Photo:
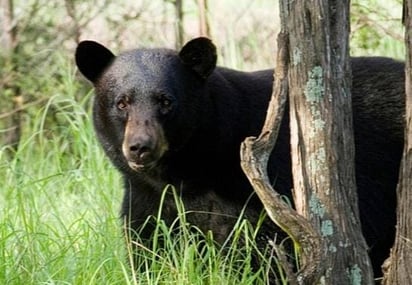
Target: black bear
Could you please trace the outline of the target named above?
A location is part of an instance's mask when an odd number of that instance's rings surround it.
[[[125,191],[121,215],[129,222],[130,229],[138,231],[149,215],[157,215],[162,190],[169,184],[176,187],[189,214],[186,220],[205,231],[211,230],[218,241],[224,241],[247,201],[246,216],[255,223],[263,207],[256,197],[249,198],[253,191],[240,167],[240,144],[246,137],[258,135],[262,127],[271,93],[273,80],[273,70],[243,72],[216,66],[216,48],[208,38],[197,38],[187,43],[179,52],[167,49],[139,49],[126,52],[116,56],[104,46],[92,41],[82,41],[77,48],[75,58],[80,71],[95,87],[93,119],[98,138],[109,158],[123,175]],[[380,275],[380,266],[387,256],[394,240],[397,179],[403,144],[404,84],[404,64],[387,58],[352,58],[352,77],[353,111],[356,153],[356,173],[362,229],[369,247],[375,274]],[[278,191],[288,196],[292,187],[288,119],[286,112],[275,148],[271,155],[268,170]],[[174,199],[165,197],[163,216],[169,223],[175,219],[177,212]],[[263,224],[262,233],[273,233],[277,228],[268,220]],[[146,227],[139,234],[149,239],[151,228]]]

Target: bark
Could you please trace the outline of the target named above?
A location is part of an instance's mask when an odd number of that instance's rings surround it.
[[[290,36],[290,59],[291,63],[289,72],[291,131],[291,141],[294,188],[294,199],[297,211],[309,219],[320,232],[326,244],[322,262],[326,268],[321,278],[323,284],[373,284],[373,277],[366,243],[361,232],[355,178],[350,82],[349,47],[349,0],[290,1],[282,0],[288,8],[288,29]],[[303,260],[305,264],[311,260]]]
[[[8,76],[1,81],[1,88],[4,92],[4,94],[11,94],[6,98],[12,102],[10,102],[11,110],[15,110],[10,115],[5,118],[5,131],[3,139],[3,143],[8,146],[14,153],[17,149],[21,135],[21,111],[23,104],[23,99],[19,87],[15,85],[15,76],[17,73],[17,67],[15,63],[15,58],[18,44],[17,31],[17,26],[14,17],[13,0],[1,0],[0,7],[2,28],[1,41],[2,45],[1,56],[5,58],[5,67],[2,67],[8,70]]]
[[[64,1],[67,14],[70,18],[72,20],[73,26],[73,36],[76,43],[78,43],[80,42],[81,34],[81,27],[80,23],[76,14],[76,11],[75,2],[71,0],[66,0]]]
[[[183,26],[183,20],[184,16],[183,11],[183,0],[175,0],[174,5],[175,5],[176,21],[176,49],[179,50],[183,46],[184,38],[184,34],[183,36],[184,31]]]
[[[208,20],[208,15],[207,17],[208,11],[208,4],[207,6],[208,1],[206,0],[197,0],[198,4],[199,12],[199,35],[201,36],[210,37],[210,28]]]
[[[321,254],[322,241],[319,235],[305,218],[298,214],[292,209],[281,199],[280,194],[273,189],[266,170],[270,153],[272,151],[276,141],[287,100],[288,86],[288,81],[287,77],[288,73],[288,34],[283,30],[278,36],[278,50],[274,86],[272,96],[264,126],[260,135],[258,138],[249,137],[242,143],[241,150],[241,164],[242,168],[265,208],[270,218],[284,231],[291,237],[297,247],[302,249],[301,254],[305,260],[310,260],[310,263],[303,264],[301,270],[296,274],[288,274],[287,278],[289,284],[314,284],[319,278],[322,268],[320,252]],[[290,271],[288,263],[283,265],[286,273]],[[284,263],[286,258],[279,257]]]
[[[406,90],[406,114],[405,137],[403,157],[401,164],[399,182],[397,192],[398,199],[397,220],[397,229],[394,246],[391,251],[391,255],[385,263],[384,268],[384,275],[383,284],[388,285],[395,285],[412,284],[412,217],[411,213],[412,203],[412,197],[410,194],[412,190],[412,88],[412,18],[410,13],[412,12],[412,0],[404,0],[404,7],[405,38],[406,48],[406,80],[405,84]]]
[[[17,45],[17,40],[16,23],[14,23],[13,6],[13,0],[1,0],[0,5],[1,3],[2,17],[1,21],[2,25],[2,42],[3,52],[7,55],[11,51],[15,49]]]

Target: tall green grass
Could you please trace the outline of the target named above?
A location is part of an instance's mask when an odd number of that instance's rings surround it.
[[[74,99],[79,85],[74,83],[74,72],[72,67],[58,86],[54,86],[57,91],[41,109],[25,121],[25,131],[18,150],[12,158],[7,157],[7,149],[1,149],[0,179],[2,183],[0,194],[0,284],[83,284],[95,281],[118,280],[122,270],[116,268],[123,263],[123,252],[118,229],[117,210],[120,194],[120,189],[117,175],[103,156],[94,138],[90,120],[89,110],[87,108],[91,93],[79,102]],[[48,123],[53,115],[58,124]]]
[[[239,217],[238,221],[226,243],[220,246],[216,245],[211,232],[203,233],[195,226],[187,223],[185,208],[173,187],[169,187],[164,190],[163,199],[168,191],[173,193],[180,214],[169,228],[162,219],[162,209],[160,208],[156,217],[149,218],[150,222],[156,221],[156,226],[153,232],[152,244],[139,240],[131,242],[137,248],[135,258],[131,260],[131,266],[141,275],[139,280],[146,284],[266,284],[269,274],[273,273],[270,262],[270,252],[257,248],[255,241],[257,231],[246,220]],[[253,258],[262,258],[261,266],[253,268],[254,262]]]
[[[18,151],[10,157],[6,148],[0,149],[0,247],[0,284],[266,284],[270,265],[263,260],[261,268],[251,270],[251,252],[257,250],[253,241],[255,230],[244,220],[240,219],[232,238],[224,248],[216,246],[210,233],[203,234],[193,226],[181,227],[178,235],[172,238],[170,230],[162,221],[159,213],[155,237],[168,241],[151,248],[138,244],[138,262],[133,262],[130,256],[130,249],[126,245],[118,212],[122,196],[122,187],[119,175],[104,155],[96,140],[91,121],[91,107],[92,93],[80,85],[71,62],[66,57],[59,57],[60,76],[45,75],[50,77],[51,86],[46,87],[54,93],[42,107],[27,111],[23,135]],[[241,238],[247,241],[243,249],[237,241]],[[184,208],[182,204],[180,219],[184,219]]]

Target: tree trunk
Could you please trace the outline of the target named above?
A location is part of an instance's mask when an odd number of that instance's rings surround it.
[[[358,208],[354,166],[354,149],[351,108],[349,50],[348,46],[349,24],[349,1],[293,1],[281,0],[280,4],[281,18],[281,32],[279,38],[286,37],[286,43],[278,48],[279,52],[275,75],[275,86],[266,121],[261,134],[258,139],[248,138],[241,147],[242,167],[272,219],[302,247],[302,272],[289,278],[291,284],[373,284],[373,276],[367,250],[367,246],[361,231]],[[282,206],[277,194],[272,192],[265,172],[268,156],[276,139],[282,111],[282,96],[288,89],[289,83],[292,157],[294,181],[294,199],[297,210],[315,225],[316,231],[300,216]],[[280,60],[285,47],[287,47],[287,59]],[[317,231],[321,234],[322,240],[317,237]]]
[[[349,0],[286,1],[281,0],[288,8],[288,29],[290,36],[290,66],[289,73],[292,164],[293,165],[294,199],[297,211],[309,219],[320,232],[326,244],[323,263],[326,267],[322,277],[322,284],[373,284],[373,276],[365,242],[361,230],[358,207],[354,163],[354,149],[350,84],[349,43]],[[305,264],[311,260],[303,260]]]
[[[383,284],[388,285],[397,285],[412,284],[412,216],[411,212],[412,206],[412,197],[411,193],[412,189],[412,88],[412,16],[412,0],[404,0],[404,7],[405,41],[407,50],[406,55],[406,65],[405,69],[406,87],[406,114],[405,137],[403,157],[400,169],[400,174],[397,192],[398,199],[397,220],[397,229],[394,246],[391,251],[391,255],[385,263],[384,270],[384,277]]]
[[[206,0],[197,0],[198,5],[199,17],[199,35],[201,36],[210,37],[210,28],[208,20],[208,1]]]
[[[18,43],[17,34],[17,29],[14,17],[13,0],[1,0],[0,6],[2,29],[1,40],[2,48],[0,56],[5,57],[5,64],[3,67],[4,70],[8,70],[8,76],[2,80],[2,84],[1,88],[4,92],[2,95],[6,94],[6,100],[9,100],[8,107],[14,110],[5,120],[5,128],[6,130],[4,134],[3,141],[4,145],[9,146],[11,150],[16,151],[21,137],[21,111],[23,103],[23,98],[20,92],[20,88],[15,85],[15,76],[17,73],[17,66],[15,62],[16,52]]]
[[[76,14],[76,6],[74,1],[70,0],[66,0],[64,1],[67,15],[69,16],[72,21],[73,25],[73,36],[76,44],[78,44],[80,42],[81,34],[81,27],[78,18]]]
[[[241,166],[258,196],[262,202],[270,218],[285,232],[291,237],[295,245],[302,249],[301,254],[304,260],[310,260],[310,263],[302,264],[301,269],[297,274],[290,272],[287,260],[280,252],[277,254],[279,259],[284,262],[283,267],[288,280],[288,284],[294,285],[301,284],[314,284],[319,280],[322,269],[321,256],[322,241],[318,233],[312,226],[307,219],[300,215],[282,200],[280,194],[273,189],[266,171],[270,154],[272,151],[276,141],[287,100],[288,86],[288,36],[283,23],[278,38],[278,49],[275,73],[274,87],[270,104],[269,104],[267,116],[261,133],[258,138],[249,137],[241,144]]]
[[[184,37],[183,32],[184,34],[183,23],[184,18],[183,9],[183,0],[175,0],[174,4],[175,6],[176,22],[176,26],[175,30],[176,32],[176,45],[175,45],[177,50],[181,50],[180,49],[183,45]]]

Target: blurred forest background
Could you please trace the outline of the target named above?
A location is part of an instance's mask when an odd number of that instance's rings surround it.
[[[209,35],[218,47],[219,65],[245,70],[273,68],[278,28],[278,1],[268,0],[116,0],[0,0],[0,246],[0,284],[266,284],[265,267],[258,273],[251,271],[249,260],[243,256],[220,254],[218,250],[209,245],[201,247],[209,251],[199,252],[195,242],[190,237],[166,250],[146,251],[147,274],[136,277],[129,269],[118,217],[122,188],[119,176],[102,152],[95,138],[91,121],[91,104],[93,96],[91,85],[77,73],[74,62],[74,51],[79,40],[93,39],[106,45],[115,52],[138,47],[161,47],[178,48],[183,42],[200,35]],[[404,59],[404,51],[401,0],[352,0],[352,21],[351,50],[353,55],[378,55]],[[240,227],[250,237],[251,233]]]
[[[183,42],[200,35],[210,36],[219,48],[219,64],[234,68],[247,70],[263,68],[270,68],[274,65],[275,41],[278,30],[278,1],[264,0],[245,1],[229,0],[222,1],[214,0],[149,0],[131,1],[95,0],[87,1],[65,0],[48,1],[44,0],[1,0],[2,2],[0,65],[0,90],[2,98],[0,108],[0,136],[2,145],[17,144],[24,129],[23,125],[31,116],[38,106],[43,106],[52,95],[60,91],[60,83],[65,80],[63,69],[73,69],[72,57],[77,41],[84,39],[94,39],[103,43],[115,51],[139,47],[150,47],[159,46],[173,48],[178,48]],[[351,47],[353,55],[383,55],[402,59],[404,55],[400,0],[370,0],[366,1],[354,0],[352,4],[352,28]]]
[[[70,0],[2,0],[1,20],[0,79],[0,92],[2,99],[0,105],[0,137],[2,145],[12,145],[16,146],[25,130],[24,125],[54,94],[66,92],[61,88],[67,72],[74,72],[73,53],[78,41],[84,39],[94,39],[117,51],[139,47],[160,47],[178,48],[183,42],[200,35],[210,36],[219,48],[219,64],[234,68],[248,70],[273,67],[279,21],[278,16],[278,2],[270,0],[239,1],[235,0],[144,0],[134,1],[92,0],[88,1]],[[352,5],[352,25],[351,48],[353,55],[379,55],[400,58],[404,58],[403,31],[401,24],[401,0],[353,0]],[[51,111],[50,123],[59,124]],[[82,97],[86,90],[82,90],[76,96]]]

